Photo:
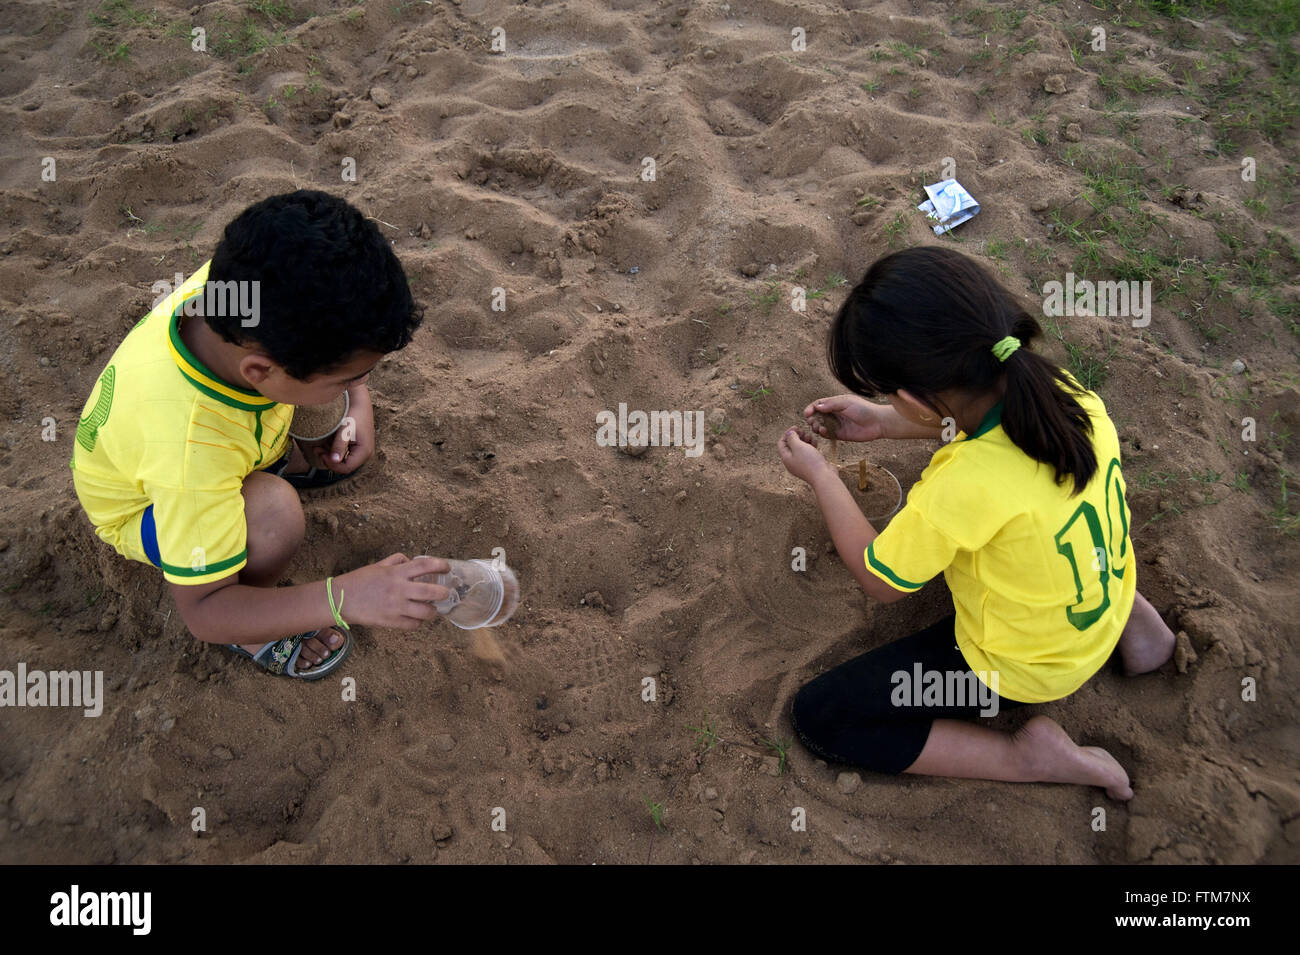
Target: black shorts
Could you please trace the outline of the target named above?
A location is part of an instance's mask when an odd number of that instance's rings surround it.
[[[806,748],[828,761],[854,765],[884,773],[901,773],[913,764],[923,750],[935,718],[965,718],[997,711],[1025,706],[1022,702],[1005,699],[981,684],[980,695],[969,691],[975,678],[955,642],[955,613],[923,630],[856,657],[809,682],[795,695],[791,711],[792,726]],[[921,673],[934,672],[950,676],[946,685],[967,688],[967,692],[946,693],[922,706],[909,690],[916,683],[917,663]],[[902,672],[906,679],[894,675]]]

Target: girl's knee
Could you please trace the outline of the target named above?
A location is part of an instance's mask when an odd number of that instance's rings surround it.
[[[796,693],[791,703],[791,717],[792,727],[801,738],[818,725],[818,708],[816,704],[817,695],[813,684],[809,683],[800,688]]]
[[[799,689],[792,700],[790,714],[792,728],[804,746],[817,755],[830,760],[838,760],[832,746],[835,735],[842,731],[842,719],[827,705],[828,701],[815,680]]]
[[[814,680],[800,689],[792,700],[790,714],[792,728],[804,747],[822,759],[884,774],[899,774],[914,762],[925,742],[917,737],[922,733],[921,726],[884,718],[852,718],[835,704]]]

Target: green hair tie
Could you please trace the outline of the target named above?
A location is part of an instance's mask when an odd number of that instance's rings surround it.
[[[992,346],[992,350],[994,354],[1000,362],[1005,362],[1008,357],[1020,347],[1021,343],[1019,339],[1015,336],[1007,336]]]

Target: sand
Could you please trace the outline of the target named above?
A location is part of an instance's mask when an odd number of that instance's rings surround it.
[[[290,429],[292,435],[308,440],[319,440],[333,433],[341,423],[348,406],[347,394],[341,394],[337,400],[329,404],[309,406],[296,406]]]
[[[841,478],[852,494],[859,507],[869,520],[886,522],[901,506],[901,499],[905,493],[900,486],[901,482],[885,468],[871,463],[864,458],[859,458],[857,463],[843,463],[838,466]],[[853,448],[861,452],[861,445],[845,444],[849,448]],[[863,482],[861,477],[865,477],[865,487]]]
[[[302,4],[277,25],[231,1],[202,6],[217,53],[190,55],[184,9],[160,4],[154,21],[89,23],[95,4],[8,3],[0,13],[3,242],[0,246],[0,577],[0,668],[102,669],[107,697],[99,718],[54,708],[0,711],[0,862],[1296,862],[1300,857],[1295,628],[1300,609],[1294,497],[1281,502],[1282,475],[1300,470],[1295,335],[1266,300],[1250,298],[1241,264],[1252,261],[1277,303],[1296,303],[1294,130],[1234,129],[1235,147],[1216,146],[1214,113],[1191,94],[1227,77],[1226,50],[1262,85],[1277,67],[1236,28],[1066,3],[1037,5],[1018,23],[1009,6],[927,2],[636,4],[621,0]],[[807,402],[842,391],[825,370],[824,329],[851,281],[890,247],[946,241],[987,263],[1031,303],[1076,260],[1075,236],[1099,233],[1097,278],[1113,277],[1125,252],[1091,200],[1088,169],[1111,151],[1140,172],[1132,193],[1104,215],[1161,217],[1139,246],[1185,262],[1146,330],[1098,315],[1063,317],[1046,353],[1096,363],[1123,442],[1141,590],[1184,639],[1177,664],[1132,680],[1107,667],[1071,698],[1039,707],[1083,743],[1107,747],[1129,770],[1137,796],[1122,806],[1092,788],[863,775],[857,788],[792,742],[785,771],[768,741],[790,743],[790,696],[825,669],[937,620],[951,604],[941,579],[890,607],[869,603],[838,558],[809,491],[782,470],[775,446]],[[399,552],[487,558],[500,546],[524,589],[514,620],[480,637],[436,621],[413,633],[363,628],[344,672],[357,688],[276,679],[188,635],[156,572],[124,561],[94,537],[74,498],[68,465],[78,412],[113,348],[153,301],[150,286],[209,258],[223,225],[251,202],[301,186],[334,190],[372,216],[404,263],[428,318],[412,344],[371,375],[379,451],[354,481],[303,496],[309,540],[289,579],[308,583]],[[633,454],[595,444],[595,414],[628,407],[706,411],[708,443],[698,458],[668,446]],[[984,210],[949,238],[937,240],[914,207],[947,158]],[[881,441],[864,452],[910,487],[936,445]],[[248,16],[255,31],[285,40],[240,58],[221,37]],[[1091,26],[1106,25],[1119,60],[1088,56]],[[1240,181],[1241,157],[1255,157],[1268,190]],[[1223,268],[1223,289],[1207,290],[1202,264]],[[491,27],[504,26],[509,53],[491,53]],[[809,291],[805,313],[788,307],[796,283]],[[793,547],[808,548],[808,570],[791,571]],[[792,808],[807,809],[808,832],[791,831]],[[706,751],[696,734],[707,723],[722,741]],[[1241,441],[1243,415],[1258,421],[1258,440]],[[808,50],[790,50],[795,25],[807,29]],[[38,178],[45,156],[57,160],[56,182]],[[507,832],[489,828],[496,806],[508,810]],[[344,158],[356,160],[357,182],[340,180]],[[645,801],[664,805],[658,832]],[[1135,109],[1106,111],[1113,94]]]

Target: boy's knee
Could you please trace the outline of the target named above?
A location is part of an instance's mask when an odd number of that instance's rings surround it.
[[[245,503],[245,516],[249,538],[260,537],[269,539],[281,544],[296,547],[305,535],[305,518],[297,492],[289,483],[278,477],[262,472],[254,472],[245,479],[242,490]]]

